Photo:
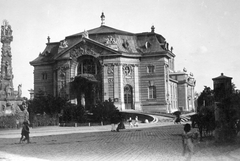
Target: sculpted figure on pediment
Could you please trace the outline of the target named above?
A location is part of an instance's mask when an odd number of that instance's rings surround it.
[[[85,29],[82,35],[82,37],[89,38],[89,35],[87,31]]]
[[[58,47],[63,48],[67,48],[68,46],[68,42],[65,40],[61,41],[60,42],[60,46]]]
[[[108,45],[112,44],[116,44],[116,39],[112,36],[108,36],[106,39],[106,43],[104,44]]]
[[[126,49],[128,50],[129,48],[129,44],[128,40],[124,39],[123,40],[122,46]]]

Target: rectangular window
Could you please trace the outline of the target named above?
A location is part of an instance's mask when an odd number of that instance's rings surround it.
[[[154,73],[155,67],[156,66],[151,65],[147,67],[147,72],[150,73]]]
[[[47,80],[47,73],[42,73],[42,80]]]
[[[156,87],[154,86],[149,86],[148,93],[148,98],[151,99],[155,99],[156,97]]]

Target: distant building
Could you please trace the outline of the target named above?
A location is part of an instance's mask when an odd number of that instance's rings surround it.
[[[215,101],[217,102],[221,102],[222,99],[226,98],[231,95],[233,91],[232,88],[232,77],[229,77],[225,76],[222,72],[221,75],[217,77],[212,79],[213,80],[214,92]]]
[[[67,97],[73,103],[79,103],[84,104],[86,108],[98,101],[108,100],[110,98],[120,110],[135,110],[153,112],[171,112],[179,110],[190,111],[195,109],[194,104],[194,94],[195,80],[192,74],[187,74],[186,68],[180,72],[175,72],[174,65],[174,60],[175,56],[172,46],[169,50],[169,45],[162,35],[155,33],[155,29],[153,25],[151,31],[136,34],[120,30],[104,25],[105,17],[103,13],[101,17],[103,24],[99,27],[65,37],[65,39],[58,42],[51,42],[48,36],[48,41],[44,50],[36,59],[30,62],[34,69],[34,91],[36,95],[39,91],[56,96]]]

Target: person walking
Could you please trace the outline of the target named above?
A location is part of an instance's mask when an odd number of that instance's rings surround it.
[[[194,133],[191,132],[191,128],[190,124],[186,123],[188,124],[185,124],[184,129],[184,131],[182,135],[183,151],[183,155],[184,157],[187,151],[189,154],[187,161],[188,159],[190,160],[194,152],[194,146],[193,141]]]
[[[27,143],[30,143],[29,132],[30,134],[28,123],[28,121],[25,121],[24,120],[22,129],[21,134],[20,143],[21,143],[26,140],[27,140]]]

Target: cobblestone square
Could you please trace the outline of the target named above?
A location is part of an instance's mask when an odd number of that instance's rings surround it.
[[[168,126],[157,126],[146,128],[135,128],[122,130],[119,132],[114,132],[106,131],[102,132],[80,133],[57,135],[43,136],[31,137],[31,144],[18,144],[19,138],[12,138],[0,139],[2,143],[0,147],[0,155],[2,160],[7,159],[13,160],[23,158],[23,160],[39,160],[37,159],[56,161],[74,160],[95,161],[95,160],[102,161],[114,160],[117,161],[152,161],[165,160],[173,161],[177,160],[181,161],[187,159],[187,156],[182,156],[182,145],[181,136],[183,125],[172,125]],[[240,146],[233,144],[234,145],[217,146],[211,141],[206,141],[199,143],[195,140],[195,153],[191,160],[202,160],[206,161],[209,160],[227,160],[232,161],[238,159],[231,156],[230,152]]]

